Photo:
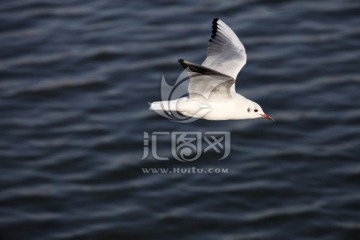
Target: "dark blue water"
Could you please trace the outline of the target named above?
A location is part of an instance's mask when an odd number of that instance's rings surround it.
[[[360,239],[360,125],[359,85],[360,81],[360,5],[358,1],[174,1],[153,1],[16,0],[1,2],[0,10],[0,239],[271,239]],[[174,81],[182,70],[176,59],[182,58],[199,63],[204,59],[213,17],[219,17],[232,27],[247,49],[248,63],[238,76],[237,91],[260,104],[276,121],[257,120],[213,122],[202,120],[187,124],[172,122],[148,110],[148,102],[159,100],[161,76]],[[220,161],[206,155],[193,162],[180,162],[173,159],[164,139],[159,139],[159,153],[171,160],[160,161],[150,157],[142,160],[144,132],[152,133],[156,131],[231,131],[231,153],[227,159]],[[227,174],[146,174],[141,171],[145,168],[227,168]]]

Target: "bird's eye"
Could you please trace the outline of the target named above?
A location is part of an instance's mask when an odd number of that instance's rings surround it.
[[[256,109],[253,111],[258,112],[258,110]]]
[[[247,112],[250,112],[250,108],[247,108]]]

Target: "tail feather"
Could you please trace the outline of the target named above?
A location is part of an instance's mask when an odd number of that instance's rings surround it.
[[[159,102],[155,102],[151,103],[149,110],[160,111],[176,111],[176,102],[175,104],[170,101],[157,101]]]
[[[157,110],[164,110],[162,107],[162,105],[166,105],[167,104],[162,104],[162,102],[153,102],[150,104],[150,108],[148,109],[156,111]]]
[[[182,101],[188,99],[186,98],[180,98],[182,99],[178,99],[169,101],[162,101],[154,102],[150,104],[150,110],[159,111],[169,111],[167,112],[174,111],[178,111],[178,105],[179,101]]]

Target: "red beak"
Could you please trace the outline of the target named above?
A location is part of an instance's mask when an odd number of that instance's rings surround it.
[[[266,114],[261,114],[262,117],[270,120],[274,121],[270,115]]]

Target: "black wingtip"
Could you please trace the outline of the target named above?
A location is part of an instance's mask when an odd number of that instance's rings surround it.
[[[211,37],[210,41],[209,39],[210,43],[212,38],[213,39],[215,39],[217,31],[218,30],[217,23],[219,19],[218,18],[214,18],[212,22],[212,33]]]
[[[182,67],[183,66],[185,69],[187,67],[184,62],[184,59],[180,59],[178,60]]]

